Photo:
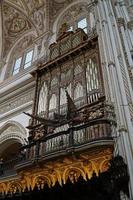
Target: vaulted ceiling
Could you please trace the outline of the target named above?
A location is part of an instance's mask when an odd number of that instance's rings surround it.
[[[51,18],[55,19],[54,17],[57,15],[58,11],[69,3],[73,1],[74,0],[0,0],[0,50],[2,53],[2,57],[6,56],[9,50],[17,40],[30,31],[33,31],[37,37],[41,35],[45,32],[49,30],[49,25],[52,20],[51,19]]]
[[[21,37],[22,35],[31,30],[34,30],[36,33],[38,35],[45,31],[46,27],[45,25],[46,11],[46,5],[45,0],[2,0],[0,1],[1,11],[1,17],[0,17],[2,20],[0,30],[1,28],[2,34],[2,41],[3,55],[7,55],[6,54],[9,49],[17,39]]]

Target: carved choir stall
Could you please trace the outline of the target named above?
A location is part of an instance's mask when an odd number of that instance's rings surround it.
[[[42,63],[38,66],[37,70],[32,73],[36,80],[36,86],[33,110],[33,114],[24,113],[32,118],[29,127],[29,143],[21,149],[21,153],[18,156],[18,160],[14,167],[16,174],[13,178],[7,179],[0,181],[0,187],[1,197],[11,198],[15,199],[20,195],[21,199],[24,199],[35,196],[40,199],[53,199],[91,199],[89,200],[104,199],[115,200],[120,199],[120,192],[122,191],[128,195],[128,177],[126,165],[120,155],[113,159],[113,149],[116,124],[115,119],[114,108],[111,103],[106,101],[104,90],[103,78],[99,55],[98,38],[94,31],[89,37],[80,28],[75,32],[63,32],[59,37],[56,43],[52,44],[49,49],[49,58],[46,63]]]

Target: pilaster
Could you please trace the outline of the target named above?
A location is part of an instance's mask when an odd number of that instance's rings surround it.
[[[133,100],[131,83],[129,77],[126,60],[124,55],[122,43],[119,32],[118,27],[114,14],[114,10],[113,10],[111,2],[106,0],[99,1],[96,7],[96,11],[98,14],[98,18],[100,26],[99,37],[99,42],[102,43],[104,50],[103,49],[104,58],[106,62],[106,70],[108,73],[109,87],[111,95],[111,99],[114,103],[115,104],[118,126],[118,127],[122,126],[126,127],[127,131],[126,136],[122,134],[120,141],[117,145],[122,144],[119,149],[121,150],[120,155],[121,153],[122,155],[125,150],[125,155],[123,155],[127,161],[129,169],[130,177],[130,184],[132,189],[133,187],[133,177],[132,173],[133,169],[133,157],[132,153],[133,149],[133,136],[132,131],[133,129],[131,119],[131,111],[129,105]],[[119,18],[119,24],[122,26],[123,32],[125,24],[123,18]],[[131,191],[131,196],[133,193],[133,191]]]

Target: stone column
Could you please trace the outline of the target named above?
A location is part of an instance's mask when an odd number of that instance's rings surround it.
[[[2,59],[3,43],[3,31],[2,18],[2,1],[0,1],[0,83],[1,81],[1,76],[3,64]]]
[[[126,135],[122,134],[121,136],[120,134],[120,142],[118,143],[119,147],[119,153],[126,159],[128,166],[130,177],[130,185],[132,189],[133,187],[133,157],[132,153],[133,149],[133,128],[131,120],[131,115],[129,107],[129,103],[128,99],[129,97],[132,101],[132,89],[130,86],[129,76],[128,74],[126,61],[125,61],[122,43],[118,29],[117,23],[114,14],[114,10],[112,9],[112,5],[110,0],[99,0],[96,6],[96,14],[97,12],[99,22],[101,30],[98,32],[99,38],[99,42],[102,43],[103,49],[100,48],[100,51],[102,51],[104,55],[104,57],[106,64],[106,69],[108,77],[109,82],[109,86],[111,99],[114,103],[117,117],[118,129],[122,126],[126,128],[127,130]],[[131,188],[131,199],[133,196],[133,191]]]

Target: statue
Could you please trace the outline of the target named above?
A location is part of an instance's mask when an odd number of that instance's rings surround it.
[[[60,28],[58,34],[58,38],[59,38],[65,33],[66,33],[69,27],[67,23],[63,23]]]

